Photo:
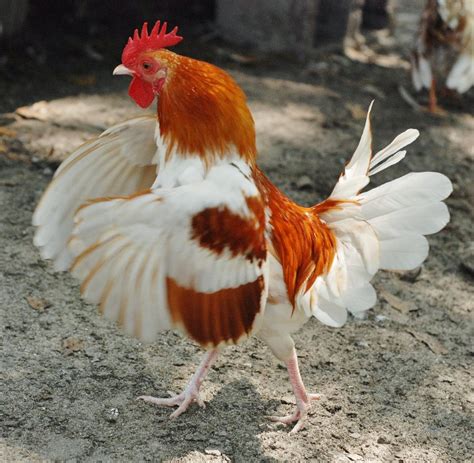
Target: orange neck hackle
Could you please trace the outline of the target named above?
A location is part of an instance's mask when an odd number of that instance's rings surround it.
[[[161,135],[168,148],[167,155],[175,153],[185,156],[199,156],[208,164],[214,159],[223,158],[237,155],[253,166],[257,153],[254,121],[247,105],[245,94],[229,74],[211,64],[175,54],[167,50],[160,50],[154,53],[167,69],[167,78],[158,100],[158,113]]]

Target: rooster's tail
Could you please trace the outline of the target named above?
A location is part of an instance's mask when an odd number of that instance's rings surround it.
[[[357,148],[338,181],[331,195],[325,203],[333,205],[330,209],[322,204],[314,208],[322,211],[319,215],[328,225],[335,235],[337,243],[336,255],[329,271],[317,279],[312,289],[311,311],[320,321],[333,326],[341,326],[347,318],[347,310],[355,314],[371,308],[376,303],[376,293],[370,282],[377,270],[409,270],[417,267],[427,258],[429,247],[428,242],[424,235],[435,233],[442,229],[449,221],[449,213],[446,205],[442,202],[452,191],[451,181],[445,176],[434,172],[411,173],[365,192],[360,192],[370,181],[371,176],[401,161],[407,152],[402,150],[419,136],[418,130],[410,129],[397,136],[388,146],[372,156],[372,139],[370,123],[371,104],[361,139]]]

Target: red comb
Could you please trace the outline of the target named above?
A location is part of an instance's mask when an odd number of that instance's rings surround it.
[[[178,27],[176,27],[169,33],[166,32],[167,26],[167,22],[164,22],[160,30],[160,21],[158,20],[153,27],[150,33],[148,33],[148,23],[146,22],[142,25],[141,36],[136,28],[132,37],[130,37],[124,49],[122,55],[122,62],[125,66],[129,66],[133,64],[138,54],[146,50],[154,50],[175,45],[180,42],[183,38],[177,35]]]

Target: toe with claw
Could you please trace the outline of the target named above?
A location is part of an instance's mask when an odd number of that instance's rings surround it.
[[[280,417],[278,416],[271,416],[268,418],[272,421],[288,425],[296,422],[293,428],[290,432],[290,434],[294,434],[304,428],[305,423],[308,412],[310,408],[310,402],[313,400],[320,400],[320,394],[307,394],[307,401],[297,400],[297,407],[296,411],[292,414],[285,416]]]
[[[186,390],[179,394],[171,394],[171,397],[167,398],[158,398],[151,396],[141,396],[136,399],[140,400],[160,406],[166,406],[170,407],[177,406],[179,407],[170,415],[170,418],[175,418],[177,417],[187,410],[190,405],[195,402],[201,407],[205,407],[205,403],[200,396],[198,390],[189,390],[187,387]]]
[[[171,407],[175,406],[179,407],[170,415],[170,418],[175,418],[185,412],[192,403],[195,402],[201,407],[205,407],[204,401],[202,399],[199,394],[200,387],[203,380],[210,368],[212,364],[216,359],[219,352],[215,349],[207,352],[204,357],[201,363],[183,392],[177,395],[170,393],[172,397],[166,398],[158,398],[151,396],[141,396],[136,399],[160,406],[166,406]]]

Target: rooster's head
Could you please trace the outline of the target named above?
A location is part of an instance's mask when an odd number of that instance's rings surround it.
[[[173,66],[176,60],[176,55],[164,48],[178,44],[182,39],[177,33],[177,26],[170,33],[166,32],[167,25],[165,21],[160,29],[160,21],[157,21],[149,34],[146,21],[143,25],[141,33],[136,29],[133,36],[129,38],[122,54],[122,63],[114,69],[113,75],[129,75],[133,77],[129,87],[129,95],[141,108],[146,108],[151,105],[156,95],[160,93],[169,75],[173,70]]]

